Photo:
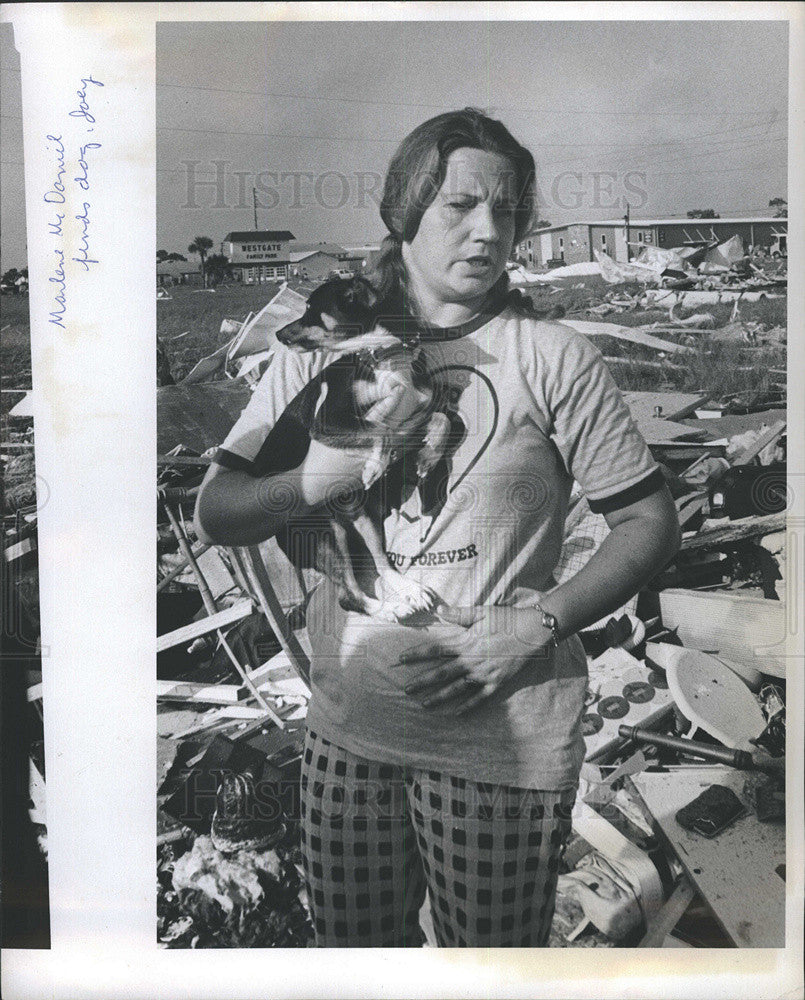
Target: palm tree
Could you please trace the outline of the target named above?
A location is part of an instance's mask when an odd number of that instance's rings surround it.
[[[205,289],[207,286],[207,279],[205,263],[208,251],[213,247],[213,242],[209,237],[203,236],[196,236],[194,240],[188,247],[188,252],[197,253],[200,259],[200,267]]]
[[[214,286],[220,284],[225,280],[231,277],[231,271],[228,258],[222,254],[211,254],[207,257],[205,270],[210,282]]]

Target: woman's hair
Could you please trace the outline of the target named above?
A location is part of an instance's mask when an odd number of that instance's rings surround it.
[[[374,268],[373,281],[382,299],[388,301],[399,300],[403,289],[404,273],[401,250],[402,242],[412,240],[417,233],[422,217],[444,182],[449,155],[460,149],[469,148],[498,154],[506,158],[512,166],[515,201],[515,244],[521,240],[531,225],[534,210],[535,168],[531,153],[518,143],[502,123],[472,108],[437,115],[415,128],[401,143],[389,164],[380,209],[381,217],[389,230]]]

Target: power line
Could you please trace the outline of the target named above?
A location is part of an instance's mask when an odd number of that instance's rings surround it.
[[[612,150],[613,154],[647,150],[652,148],[657,149],[679,143],[696,142],[712,136],[734,134],[761,127],[766,124],[767,131],[778,120],[774,120],[768,123],[760,122],[733,129],[719,130],[697,136],[690,136],[678,137],[660,142],[645,144],[630,144],[626,145],[614,143],[608,143],[605,145],[619,145],[618,149]],[[568,157],[557,160],[543,161],[543,165],[555,165],[566,163],[586,162],[599,157],[599,155],[612,155],[605,153],[593,154],[583,157]],[[743,139],[755,139],[755,136],[744,136]]]
[[[269,132],[246,130],[227,130],[192,128],[173,126],[157,126],[157,131],[171,131],[187,133],[218,135],[232,135],[253,136],[265,138],[282,138],[308,140],[341,141],[359,143],[390,145],[397,145],[400,139],[377,139],[357,137],[313,134],[309,135],[303,135],[280,132]]]
[[[305,141],[327,141],[374,145],[398,145],[399,139],[370,138],[336,135],[314,134],[299,134],[280,132],[267,132],[251,130],[229,130],[172,126],[157,126],[157,131],[167,131],[192,134],[257,137],[265,139],[272,138],[280,138]],[[541,166],[554,166],[564,163],[584,162],[609,155],[625,155],[640,156],[643,150],[662,147],[679,143],[700,141],[707,136],[677,138],[658,143],[623,146],[608,153],[604,151],[584,157],[565,158],[558,160],[543,161]],[[765,138],[755,142],[755,136],[747,136],[743,138],[752,140],[748,144],[734,143],[713,144],[712,150],[692,151],[684,155],[681,159],[712,155],[730,149],[738,151],[766,143],[784,141],[788,136]],[[713,135],[728,134],[738,130],[726,130]],[[603,143],[608,147],[616,143]],[[762,123],[745,128],[755,128]]]
[[[672,176],[696,176],[704,174],[715,173],[721,174],[745,171],[754,169],[781,168],[785,168],[786,164],[782,163],[776,164],[772,162],[761,163],[746,165],[742,167],[724,168],[716,168],[693,171],[657,172],[650,169],[648,171],[653,177]]]
[[[254,96],[348,104],[433,109],[452,108],[454,104],[437,104],[369,99],[342,96],[332,97],[319,95],[235,88],[225,88],[157,82],[155,86],[164,88],[192,90],[215,93],[250,95]],[[730,117],[743,117],[768,115],[769,109],[761,109],[749,111],[710,111],[705,112],[643,111],[618,111],[597,109],[541,108],[526,108],[495,103],[487,106],[489,110],[503,110],[525,113],[556,115],[576,114],[581,115],[602,115],[626,117]]]

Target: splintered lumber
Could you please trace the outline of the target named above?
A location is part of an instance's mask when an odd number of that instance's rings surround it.
[[[189,624],[157,638],[157,652],[159,653],[184,643],[189,643],[193,640],[212,631],[231,625],[250,614],[252,609],[252,603],[250,599],[246,598],[237,602],[232,606],[206,618]]]
[[[266,618],[294,667],[308,686],[310,686],[310,661],[298,638],[290,627],[288,620],[269,578],[259,547],[255,545],[242,549],[233,549],[237,561],[250,582]]]
[[[776,441],[784,432],[786,428],[786,420],[780,420],[759,435],[756,439],[733,458],[731,464],[735,466],[747,464],[755,458],[765,448],[770,444]]]
[[[696,894],[696,890],[687,877],[683,873],[672,894],[659,912],[649,924],[648,930],[637,946],[644,948],[656,948],[663,947],[665,939],[671,932],[684,914]]]
[[[749,445],[731,459],[731,467],[749,464],[762,450],[775,441],[786,431],[786,420],[779,420],[763,432]],[[708,492],[706,488],[700,496],[690,501],[678,510],[680,525],[684,526],[695,514],[703,508],[708,498]],[[701,458],[682,473],[682,478],[693,472],[701,460]],[[729,470],[725,469],[721,476],[714,478],[709,485],[718,481]]]
[[[718,654],[751,665],[762,673],[785,678],[786,672],[786,644],[787,632],[786,607],[783,602],[731,593],[706,592],[681,589],[665,589],[658,594],[663,625],[667,628],[678,629],[678,635],[684,646]]]
[[[682,540],[681,550],[690,550],[705,547],[713,547],[728,546],[740,541],[754,537],[758,537],[786,530],[786,512],[780,512],[775,514],[752,516],[732,521],[729,525],[703,530]]]
[[[182,739],[205,731],[218,725],[245,720],[251,721],[260,720],[267,722],[270,717],[268,712],[261,708],[246,706],[226,706],[205,714],[201,721],[189,728],[172,734],[172,739]]]
[[[157,467],[171,466],[180,467],[206,467],[210,465],[212,460],[211,458],[202,456],[168,455],[157,455]]]
[[[676,813],[712,784],[726,785],[741,799],[744,795],[745,773],[726,767],[709,765],[703,768],[687,768],[670,774],[645,772],[626,779],[628,788],[634,788],[651,814],[660,837],[678,858],[691,882],[709,905],[724,930],[738,947],[781,948],[785,946],[785,919],[786,885],[778,870],[786,860],[785,827],[779,823],[761,823],[752,809],[715,837],[708,838],[686,830],[675,820]]]
[[[164,509],[181,551],[191,567],[198,584],[200,595],[208,614],[214,617],[216,613],[217,607],[206,578],[192,552],[188,538],[168,503],[164,503]],[[250,681],[246,671],[232,650],[226,638],[219,628],[218,635],[220,644],[252,695],[257,702],[281,729],[285,724],[273,711],[268,703]]]
[[[670,353],[693,353],[695,348],[654,337],[641,330],[609,323],[593,322],[565,318],[560,321],[563,325],[568,326],[587,336],[607,336]]]
[[[239,685],[215,684],[205,684],[185,681],[157,680],[157,699],[185,702],[193,702],[213,704],[235,704],[246,699],[249,695],[248,691]]]
[[[177,577],[184,573],[189,566],[189,562],[185,556],[182,561],[162,578],[159,582],[157,588],[157,594],[162,590]],[[212,546],[202,542],[196,549],[192,550],[195,558],[197,559]]]

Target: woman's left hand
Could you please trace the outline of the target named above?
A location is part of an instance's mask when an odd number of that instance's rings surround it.
[[[409,666],[427,666],[404,689],[406,693],[419,700],[424,708],[445,710],[453,714],[465,713],[498,690],[505,681],[514,676],[528,663],[532,671],[541,658],[546,663],[553,643],[552,632],[542,625],[539,609],[492,606],[478,609],[479,617],[462,635],[428,642],[409,649],[399,663]]]

